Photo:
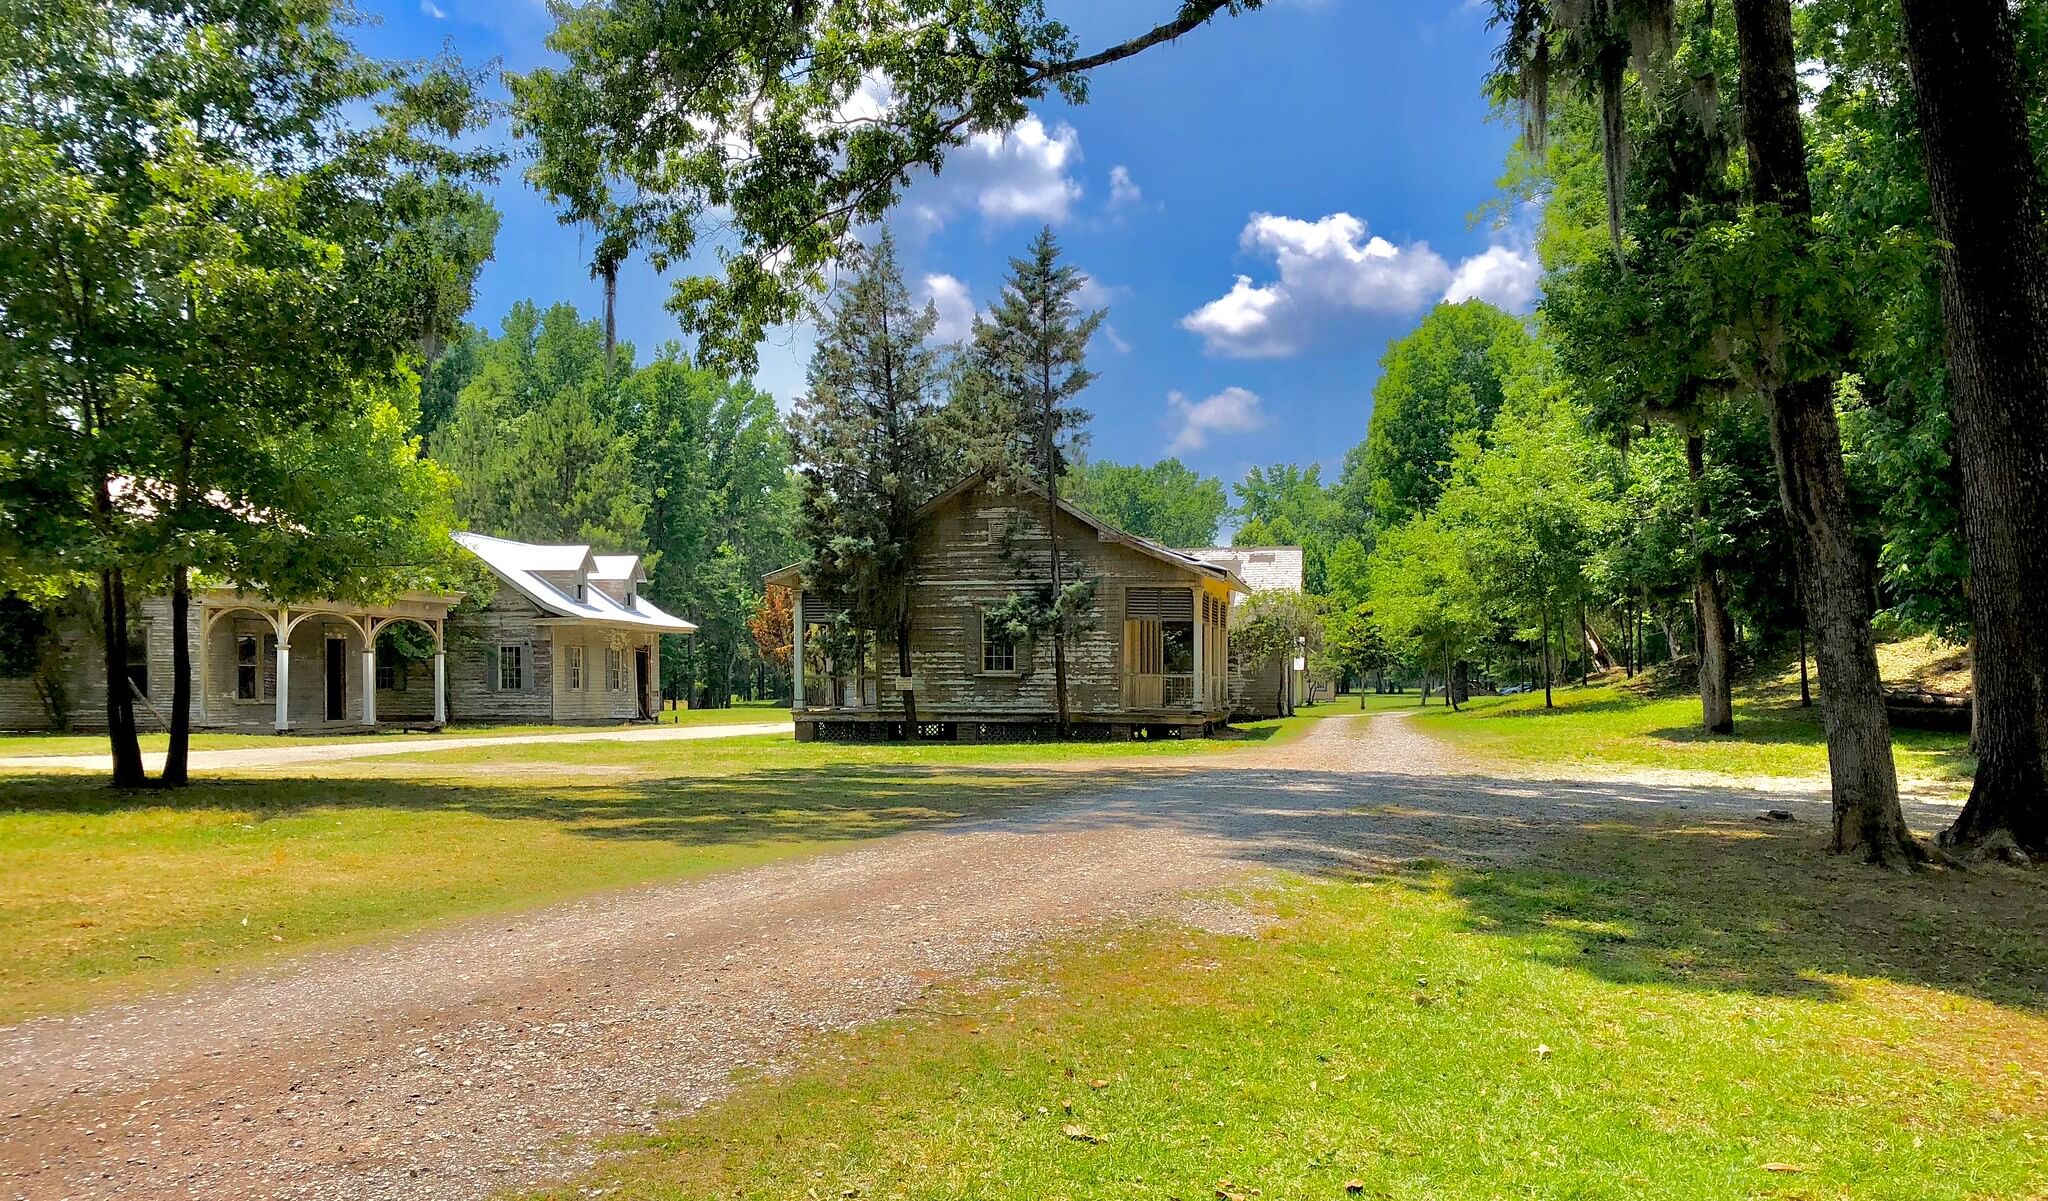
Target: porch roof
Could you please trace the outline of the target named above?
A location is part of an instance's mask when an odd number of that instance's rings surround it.
[[[326,598],[313,598],[295,601],[280,601],[261,593],[253,593],[229,586],[213,586],[194,590],[194,601],[201,606],[217,610],[246,609],[266,614],[281,610],[303,615],[320,613],[377,618],[412,618],[435,620],[443,618],[466,594],[458,592],[407,591],[377,603],[342,601]]]

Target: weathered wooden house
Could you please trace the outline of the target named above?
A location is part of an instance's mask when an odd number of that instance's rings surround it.
[[[638,555],[593,555],[589,547],[537,545],[460,532],[454,538],[488,566],[501,584],[489,605],[461,613],[453,627],[450,667],[460,699],[460,719],[567,724],[655,719],[660,707],[660,635],[693,633],[697,627],[660,609],[637,591],[647,578]]]
[[[988,618],[992,609],[1045,579],[1047,506],[1041,492],[1004,492],[977,475],[946,491],[921,508],[913,552],[911,676],[900,678],[893,632],[848,631],[827,598],[806,594],[799,566],[770,573],[767,583],[796,590],[793,661],[797,738],[911,737],[962,741],[1037,736],[1055,731],[1058,710],[1051,638],[1013,640]],[[1093,581],[1093,604],[1067,648],[1069,717],[1077,727],[1107,736],[1202,734],[1223,726],[1230,716],[1228,615],[1231,599],[1245,587],[1232,570],[1128,534],[1070,504],[1061,503],[1058,527],[1065,578]],[[917,729],[906,730],[905,690],[916,698]]]
[[[462,533],[455,535],[501,582],[489,604],[457,608],[461,594],[411,592],[379,605],[313,599],[286,604],[227,588],[196,589],[188,627],[194,666],[193,723],[199,729],[283,732],[493,721],[584,723],[647,719],[658,713],[659,635],[695,630],[636,594],[645,577],[637,556],[594,556],[585,546],[542,546]],[[61,621],[45,678],[0,678],[0,728],[104,728],[106,679],[96,634],[81,621]],[[162,728],[168,708],[173,653],[169,598],[152,596],[135,607],[126,677],[143,729]],[[404,642],[388,633],[401,625],[419,632]],[[51,705],[46,691],[61,690],[64,703]]]

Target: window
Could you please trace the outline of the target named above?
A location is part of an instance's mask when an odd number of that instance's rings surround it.
[[[587,602],[587,584],[580,582],[575,585],[575,599],[579,602]]]
[[[615,646],[609,646],[606,650],[606,688],[615,691],[624,688],[624,663],[625,655],[623,649]]]
[[[566,676],[568,689],[578,691],[584,689],[585,647],[572,645],[567,648]]]
[[[149,650],[148,627],[144,625],[135,625],[130,627],[128,639],[126,674],[134,693],[145,697],[149,695]]]
[[[986,673],[1010,673],[1016,671],[1016,641],[1007,630],[992,624],[985,612],[981,618],[981,672]]]
[[[241,700],[261,700],[261,661],[259,657],[259,640],[255,634],[243,634],[236,638],[236,697]]]
[[[515,644],[500,646],[498,664],[498,689],[503,690],[520,690],[524,688],[523,647]]]
[[[396,647],[380,638],[376,651],[376,687],[381,690],[406,690],[409,673],[409,663]]]

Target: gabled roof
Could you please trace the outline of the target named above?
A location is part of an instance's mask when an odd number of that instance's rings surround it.
[[[585,588],[581,599],[545,576],[575,574],[581,583],[591,578],[612,579],[627,577],[598,575],[600,561],[609,561],[616,570],[621,560],[632,563],[634,572],[638,572],[637,556],[592,556],[587,546],[532,544],[467,532],[455,532],[452,539],[478,557],[502,581],[550,616],[584,620],[601,624],[676,633],[692,633],[698,628],[693,624],[664,612],[637,594],[629,607],[597,588]]]
[[[1231,569],[1253,592],[1276,591],[1302,591],[1305,583],[1304,551],[1301,546],[1276,546],[1236,547],[1187,548],[1179,552]]]
[[[1246,592],[1250,591],[1229,566],[1210,563],[1193,555],[1126,532],[1062,498],[1058,503],[1062,512],[1095,530],[1103,540],[1114,542],[1197,575],[1223,582],[1233,591]],[[985,471],[972,474],[935,496],[918,509],[916,517],[921,519],[937,509],[986,482],[990,473]],[[769,584],[795,586],[800,580],[800,564],[791,564],[768,574],[763,581]],[[1019,482],[1022,489],[1042,498],[1045,490],[1029,480]]]
[[[641,566],[641,557],[636,555],[593,555],[594,566],[588,577],[593,580],[643,582],[648,578]]]

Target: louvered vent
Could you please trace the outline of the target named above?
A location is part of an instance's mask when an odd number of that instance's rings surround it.
[[[1126,620],[1192,621],[1194,608],[1192,591],[1184,589],[1152,588],[1133,588],[1126,591]]]

